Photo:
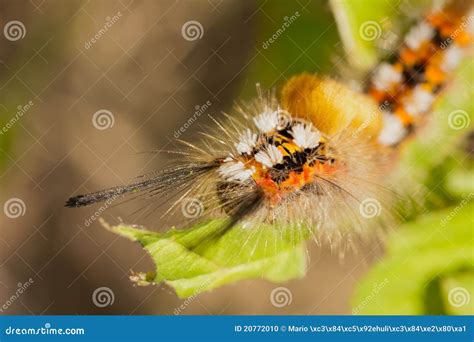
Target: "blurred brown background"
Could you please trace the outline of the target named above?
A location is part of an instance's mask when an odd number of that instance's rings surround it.
[[[19,286],[31,279],[35,281],[1,314],[172,314],[183,302],[165,286],[134,287],[128,278],[131,271],[149,270],[154,266],[141,247],[107,232],[96,221],[87,228],[84,221],[94,213],[94,208],[72,210],[63,207],[68,196],[127,182],[139,175],[160,168],[166,161],[164,155],[144,155],[137,152],[158,149],[173,139],[173,133],[186,122],[198,107],[209,101],[212,105],[206,112],[216,117],[231,107],[236,99],[246,98],[254,92],[255,74],[261,67],[269,71],[262,81],[266,87],[276,86],[293,73],[301,70],[316,71],[327,70],[328,50],[335,50],[333,45],[315,44],[318,40],[326,39],[337,44],[337,35],[328,6],[322,1],[294,1],[290,13],[282,1],[172,0],[115,1],[3,0],[0,4],[0,25],[3,29],[10,21],[21,21],[19,40],[3,32],[0,38],[0,115],[4,126],[20,108],[29,108],[1,137],[1,206],[11,198],[20,199],[24,204],[22,215],[13,219],[0,212],[0,306],[8,302]],[[369,250],[347,255],[343,261],[329,251],[309,244],[311,261],[307,277],[284,284],[292,293],[292,303],[282,308],[274,307],[270,301],[270,293],[277,285],[261,280],[239,282],[196,297],[188,303],[182,314],[350,314],[349,300],[356,282],[370,266],[377,253]],[[268,38],[262,26],[279,27],[285,15],[291,15],[295,10],[302,14],[298,30],[314,30],[303,47],[296,43],[287,54],[273,55],[262,48],[262,42]],[[114,304],[103,308],[96,307],[91,299],[94,289],[106,286],[114,292]],[[200,39],[186,41],[181,32],[183,24],[191,20],[199,21],[204,32]],[[192,140],[201,127],[209,123],[208,115],[202,115],[182,137]],[[114,223],[121,214],[120,207],[107,210],[103,217]],[[93,118],[96,112],[106,113],[102,129]],[[286,40],[298,33],[289,31]]]

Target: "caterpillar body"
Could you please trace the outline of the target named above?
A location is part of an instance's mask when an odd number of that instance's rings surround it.
[[[193,216],[191,221],[223,217],[222,232],[237,225],[249,229],[258,230],[260,225],[267,224],[282,230],[290,226],[297,237],[312,236],[318,241],[336,241],[343,245],[352,245],[358,238],[367,236],[366,231],[380,232],[380,221],[391,220],[395,214],[391,208],[394,195],[384,182],[391,150],[395,149],[413,133],[432,108],[435,101],[445,87],[472,40],[472,24],[466,8],[460,10],[453,6],[429,14],[408,32],[401,48],[390,61],[380,63],[371,77],[365,93],[357,92],[340,83],[327,78],[306,74],[295,76],[283,86],[280,97],[258,90],[258,97],[254,102],[239,107],[223,121],[215,120],[218,134],[205,134],[206,138],[199,144],[186,143],[186,148],[179,152],[188,160],[131,184],[70,198],[65,205],[69,207],[80,207],[114,198],[128,197],[146,199],[149,204],[140,211],[145,216],[163,205],[169,205],[168,214],[180,208],[180,203],[188,198],[196,199],[202,208],[202,215]]]

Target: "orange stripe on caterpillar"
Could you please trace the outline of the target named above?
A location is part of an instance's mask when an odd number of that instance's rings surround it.
[[[453,76],[454,71],[464,55],[466,55],[466,49],[473,39],[472,34],[468,32],[469,22],[474,20],[474,16],[465,17],[470,4],[459,2],[453,2],[443,10],[429,14],[410,30],[404,40],[404,44],[396,56],[395,60],[390,63],[381,63],[373,74],[367,93],[380,104],[388,100],[390,110],[386,110],[383,116],[384,120],[384,127],[380,134],[379,142],[384,145],[396,145],[408,136],[411,127],[416,127],[421,121],[421,117],[429,113],[432,109],[435,100]]]

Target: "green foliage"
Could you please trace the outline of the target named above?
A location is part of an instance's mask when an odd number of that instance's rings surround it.
[[[352,0],[353,1],[341,0],[330,0],[336,18],[343,43],[350,59],[350,63],[362,69],[367,70],[376,63],[378,59],[377,50],[375,43],[377,41],[376,37],[381,35],[382,31],[381,24],[387,16],[392,10],[390,2],[382,1]]]
[[[263,226],[256,230],[251,230],[239,227],[235,227],[221,234],[222,221],[214,220],[183,231],[173,229],[164,233],[158,233],[123,225],[111,227],[104,223],[105,227],[115,233],[140,243],[152,258],[157,269],[153,272],[135,274],[132,278],[140,285],[164,282],[173,288],[180,297],[188,297],[226,284],[245,279],[263,278],[273,282],[283,282],[294,278],[303,277],[306,271],[306,258],[305,249],[302,243],[304,236],[294,236],[294,229],[280,231],[271,226]]]
[[[468,293],[474,293],[474,268],[472,247],[474,243],[474,237],[472,231],[473,223],[474,205],[467,199],[456,207],[435,213],[429,214],[411,223],[405,225],[391,237],[386,257],[372,270],[358,288],[354,297],[353,306],[356,313],[365,314],[443,314],[465,312],[474,313],[474,302],[466,300],[464,305],[455,307],[460,304],[453,299],[449,301],[449,291],[455,291],[457,287],[462,287]]]
[[[469,297],[474,293],[473,245],[473,205],[468,203],[472,200],[473,179],[473,161],[462,148],[464,138],[472,127],[474,108],[472,82],[474,78],[474,66],[468,61],[458,69],[458,76],[430,119],[429,123],[418,136],[404,151],[399,167],[404,179],[413,179],[427,189],[422,199],[425,210],[432,210],[426,216],[405,225],[389,238],[387,255],[358,286],[353,301],[353,313],[370,314],[457,314],[474,313],[473,302],[458,306],[454,300],[449,300],[451,291],[458,289]],[[384,24],[400,21],[400,12],[393,9],[390,2],[364,0],[347,1],[343,0],[332,0],[341,33],[352,33],[342,38],[349,45],[349,53],[353,59],[352,63],[364,69],[370,68],[376,60],[377,54],[376,40],[363,39],[361,32],[363,24],[368,22],[375,23],[382,29],[378,34],[383,36]],[[464,120],[472,124],[461,128],[454,128],[450,115],[456,111],[463,111]],[[415,8],[427,5],[427,1],[418,1],[410,4]],[[409,218],[416,217],[416,213],[412,213]]]
[[[323,74],[329,74],[334,67],[333,59],[341,48],[337,29],[329,6],[324,2],[312,2],[306,3],[295,1],[280,0],[262,1],[258,4],[262,14],[258,18],[258,32],[255,43],[256,48],[251,53],[250,63],[245,76],[245,86],[242,90],[241,99],[253,98],[256,94],[254,85],[259,82],[266,90],[281,86],[285,80],[299,73],[306,72],[313,72]]]
[[[381,54],[391,45],[395,45],[397,41],[403,33],[400,29],[405,26],[406,14],[414,15],[417,12],[423,12],[423,8],[429,8],[432,4],[432,0],[414,0],[407,2],[400,2],[373,0],[330,0],[331,7],[334,13],[341,38],[345,48],[350,64],[364,71],[369,71],[372,67],[378,63]],[[381,50],[377,44],[384,40],[390,45]],[[403,5],[405,8],[399,7]]]
[[[441,284],[441,294],[443,301],[445,312],[449,314],[470,315],[474,314],[474,304],[471,295],[474,291],[474,272],[468,270],[443,278]]]

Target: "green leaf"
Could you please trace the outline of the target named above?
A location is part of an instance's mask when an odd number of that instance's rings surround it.
[[[467,198],[456,207],[436,213],[430,214],[404,226],[390,238],[387,255],[367,276],[357,289],[353,299],[353,312],[360,314],[442,314],[459,312],[449,307],[449,292],[454,286],[454,281],[460,284],[474,277],[474,257],[472,251],[474,240],[472,229],[473,225],[474,205],[468,201],[472,198]],[[474,314],[473,302],[465,302],[460,309]],[[469,296],[473,296],[472,285],[463,287]]]
[[[303,243],[305,236],[295,233],[295,229],[289,228],[283,231],[271,226],[264,225],[256,229],[246,229],[239,226],[233,228],[222,234],[218,234],[223,222],[219,220],[213,220],[183,231],[172,229],[164,233],[153,232],[125,225],[120,225],[112,227],[102,221],[105,227],[112,232],[140,243],[154,261],[156,268],[155,272],[141,273],[136,274],[131,277],[138,285],[158,284],[164,282],[172,287],[180,297],[184,298],[222,286],[239,280],[261,278],[277,283],[304,276],[306,271],[306,255]]]

